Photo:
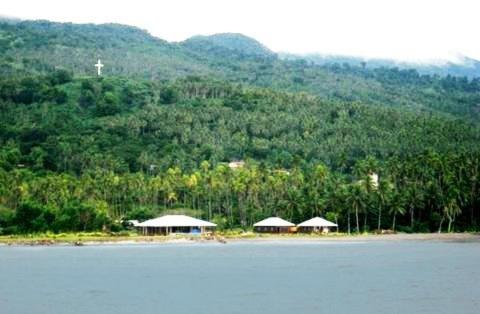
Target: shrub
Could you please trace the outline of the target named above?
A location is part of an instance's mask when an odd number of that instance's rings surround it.
[[[38,203],[33,201],[23,201],[17,209],[14,220],[15,223],[18,227],[19,231],[23,233],[32,232],[40,232],[50,230],[55,220],[55,209]]]
[[[136,207],[128,213],[127,218],[127,220],[135,220],[144,221],[155,217],[156,215],[155,211],[151,208],[141,206],[143,207]]]
[[[178,93],[176,89],[172,87],[166,87],[162,89],[160,93],[160,99],[159,99],[161,104],[172,104],[178,101]]]

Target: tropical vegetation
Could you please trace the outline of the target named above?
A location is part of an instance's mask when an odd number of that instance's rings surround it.
[[[43,22],[0,23],[0,196],[0,234],[51,232],[122,230],[122,221],[130,219],[144,220],[163,213],[185,212],[216,222],[220,228],[250,228],[253,222],[274,214],[297,223],[317,215],[337,222],[343,232],[359,232],[389,229],[409,232],[474,231],[480,228],[480,130],[479,125],[480,79],[450,76],[422,75],[413,70],[332,64],[315,65],[303,60],[283,60],[260,44],[240,35],[218,35],[210,37],[196,37],[181,43],[167,43],[135,28],[116,25],[78,25]],[[105,75],[97,79],[93,65],[99,55],[105,60]],[[245,161],[245,167],[230,168],[229,161]]]

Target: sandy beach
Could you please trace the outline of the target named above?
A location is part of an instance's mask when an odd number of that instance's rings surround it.
[[[369,234],[351,235],[345,234],[313,235],[289,234],[281,235],[245,233],[246,234],[235,236],[228,236],[218,235],[207,237],[194,237],[186,235],[166,236],[140,236],[118,237],[105,235],[92,237],[86,236],[71,236],[67,238],[43,237],[30,238],[28,237],[0,237],[0,246],[56,246],[63,245],[78,246],[101,245],[118,245],[167,244],[220,243],[224,244],[242,242],[333,242],[359,242],[382,241],[392,242],[405,241],[424,241],[461,242],[480,242],[480,233],[419,233],[409,234],[403,233],[379,235],[380,234]]]

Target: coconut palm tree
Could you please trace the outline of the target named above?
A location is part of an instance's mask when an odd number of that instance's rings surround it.
[[[350,186],[349,192],[348,199],[349,204],[351,205],[355,212],[356,226],[356,232],[360,234],[359,221],[359,212],[363,211],[365,207],[365,195],[364,191],[360,185],[356,183],[355,183]]]
[[[404,205],[404,199],[400,192],[396,191],[395,191],[391,200],[389,214],[393,215],[392,224],[392,230],[395,231],[396,225],[396,219],[397,215],[404,215],[406,211]]]
[[[382,179],[379,183],[378,189],[376,191],[376,199],[378,211],[377,230],[381,230],[382,216],[382,212],[386,205],[390,200],[392,196],[393,189],[393,185],[388,181],[384,179]]]

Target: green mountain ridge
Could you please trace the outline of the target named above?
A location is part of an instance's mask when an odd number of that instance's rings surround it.
[[[303,54],[279,53],[279,58],[286,60],[305,60],[320,65],[335,64],[348,64],[351,66],[360,66],[372,69],[384,67],[388,68],[411,69],[415,69],[421,74],[434,75],[467,77],[471,79],[476,77],[480,77],[480,61],[466,56],[458,56],[458,60],[455,62],[444,60],[418,62],[408,61],[400,61],[391,59],[369,58],[349,56],[335,55],[309,54]]]
[[[239,53],[245,55],[264,57],[273,57],[276,55],[272,51],[253,38],[237,33],[221,33],[208,36],[196,36],[189,38],[182,42],[180,44],[192,50],[198,51],[203,50],[207,53],[215,53],[215,50],[224,48],[231,53]]]
[[[420,75],[414,70],[401,70],[394,68],[378,68],[372,69],[344,64],[315,65],[303,60],[282,60],[254,40],[239,34],[225,34],[195,37],[180,43],[171,43],[154,37],[143,30],[133,27],[114,24],[96,25],[66,24],[43,21],[25,21],[13,24],[0,24],[0,45],[3,49],[0,73],[16,75],[47,72],[55,68],[62,68],[81,76],[95,75],[93,64],[99,57],[105,63],[104,75],[117,75],[155,80],[169,80],[194,76],[214,77],[232,82],[293,92],[305,92],[327,99],[364,102],[384,106],[398,106],[411,110],[430,110],[477,119],[480,111],[480,79],[474,79]]]

